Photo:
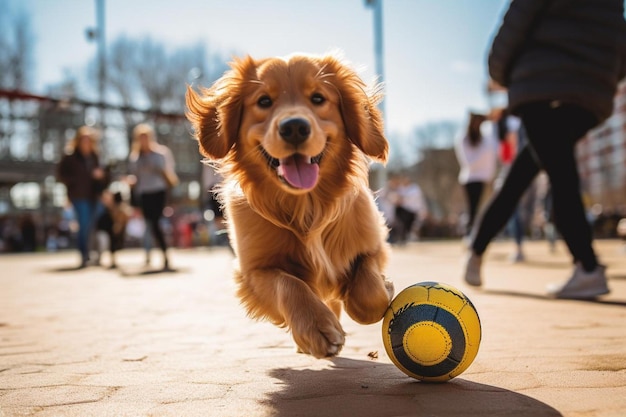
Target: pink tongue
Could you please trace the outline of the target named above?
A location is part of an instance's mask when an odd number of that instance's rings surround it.
[[[295,188],[304,189],[310,189],[314,187],[318,178],[319,168],[318,164],[310,163],[310,158],[299,154],[294,154],[288,158],[282,159],[281,158],[278,172],[289,184]]]

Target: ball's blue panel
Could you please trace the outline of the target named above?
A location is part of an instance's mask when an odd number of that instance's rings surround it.
[[[419,304],[417,305],[409,305],[397,312],[389,324],[388,334],[391,339],[391,347],[396,360],[412,373],[426,377],[436,377],[445,375],[453,371],[459,364],[465,351],[466,342],[463,330],[455,317],[449,312],[436,306],[427,304]],[[448,356],[441,362],[435,365],[425,366],[413,361],[404,350],[403,340],[404,335],[411,326],[422,321],[433,321],[439,323],[447,330],[452,342],[452,349]]]

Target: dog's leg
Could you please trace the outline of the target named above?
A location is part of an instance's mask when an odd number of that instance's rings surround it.
[[[326,303],[331,310],[335,315],[337,319],[340,319],[340,317],[342,309],[342,302],[339,300],[331,300],[326,302]]]
[[[295,342],[301,352],[308,353],[318,358],[336,356],[343,346],[345,339],[345,334],[336,316],[312,290],[304,281],[281,270],[255,270],[245,276],[237,273],[236,277],[240,285],[238,294],[251,316],[257,318],[267,318],[278,325],[285,325],[289,327]]]
[[[357,322],[363,324],[372,324],[382,319],[394,294],[393,282],[387,280],[381,272],[379,267],[379,263],[375,256],[364,256],[355,264],[355,268],[351,282],[348,285],[346,293],[344,297],[345,309],[349,316]]]

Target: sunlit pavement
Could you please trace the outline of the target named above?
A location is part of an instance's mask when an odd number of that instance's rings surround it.
[[[458,287],[470,297],[480,314],[484,334],[477,358],[467,371],[446,384],[419,383],[401,373],[387,358],[382,344],[380,323],[365,327],[343,318],[348,340],[338,359],[318,360],[295,352],[289,333],[270,324],[249,321],[235,298],[231,274],[233,256],[224,248],[173,251],[171,273],[144,269],[141,250],[125,250],[118,256],[119,271],[98,267],[74,270],[78,258],[75,253],[0,255],[0,416],[393,416],[623,416],[626,409],[626,251],[621,241],[596,241],[603,262],[607,264],[612,293],[596,302],[547,300],[543,294],[547,283],[564,281],[571,269],[569,257],[561,241],[553,255],[544,241],[525,243],[526,263],[511,264],[508,259],[513,247],[511,242],[497,242],[490,247],[484,267],[485,283],[482,289],[467,288],[460,280],[463,250],[460,242],[419,242],[395,249],[389,271],[398,291],[418,281],[442,281]],[[161,261],[154,253],[154,268]]]

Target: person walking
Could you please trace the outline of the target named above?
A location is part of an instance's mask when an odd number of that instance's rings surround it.
[[[465,192],[468,209],[468,218],[465,229],[465,239],[469,239],[479,208],[480,203],[485,190],[494,178],[497,169],[498,149],[498,143],[490,129],[483,128],[483,124],[487,119],[485,115],[470,112],[466,129],[457,139],[455,143],[455,152],[460,168],[458,179]]]
[[[57,167],[57,177],[66,187],[68,197],[73,207],[78,225],[77,245],[81,257],[80,268],[86,267],[90,256],[90,245],[92,234],[97,216],[101,207],[99,200],[101,194],[108,184],[108,178],[107,171],[100,165],[98,144],[99,134],[93,127],[83,126],[77,129],[76,133],[68,146],[68,151],[61,159]]]
[[[178,178],[175,172],[175,163],[171,151],[165,146],[157,143],[154,130],[150,125],[143,123],[135,127],[132,134],[132,144],[129,156],[129,171],[131,175],[128,180],[137,196],[141,210],[147,225],[163,254],[163,269],[167,271],[170,267],[167,251],[167,242],[161,225],[161,221],[166,202],[168,189],[178,184]]]
[[[609,117],[613,109],[613,101],[619,81],[626,75],[626,25],[623,0],[511,0],[491,47],[488,60],[490,75],[494,81],[508,89],[508,105],[513,113],[520,116],[526,131],[529,144],[520,150],[499,192],[488,206],[476,232],[472,237],[466,264],[464,280],[471,285],[482,285],[481,268],[483,255],[489,242],[507,222],[521,197],[542,168],[546,171],[551,185],[555,223],[573,258],[573,272],[566,282],[548,286],[548,296],[560,298],[583,299],[594,298],[609,292],[605,266],[600,264],[592,245],[592,232],[586,217],[580,190],[580,182],[575,155],[575,145],[591,129]]]

